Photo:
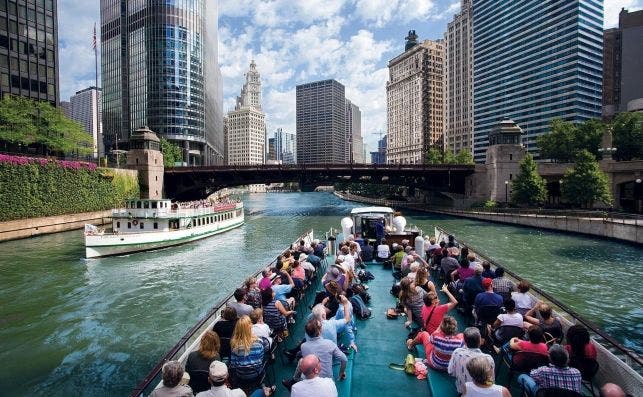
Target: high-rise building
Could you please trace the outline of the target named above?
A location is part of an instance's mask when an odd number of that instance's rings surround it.
[[[253,60],[250,64],[249,69],[245,76],[245,82],[240,94],[237,98],[235,110],[227,113],[227,153],[228,165],[264,164],[266,159],[266,134],[265,115],[261,110],[261,84],[260,75]]]
[[[57,4],[57,0],[42,0],[38,1],[0,1],[0,97],[6,94],[26,97],[37,100],[47,101],[56,106],[59,101],[59,85]]]
[[[358,106],[353,103],[348,99],[346,99],[346,131],[348,146],[349,163],[364,163],[363,154],[363,141],[361,133],[361,112]]]
[[[147,126],[161,137],[166,138],[184,149],[184,162],[191,164],[222,164],[224,159],[223,115],[223,97],[221,73],[218,64],[217,19],[217,2],[203,0],[162,2],[138,0],[125,1],[117,0],[101,0],[101,61],[103,97],[103,124],[106,149],[127,148],[130,133],[143,126]]]
[[[397,164],[424,164],[426,153],[430,147],[436,146],[441,148],[443,144],[444,120],[444,60],[445,52],[443,40],[432,41],[428,40],[418,44],[415,31],[409,31],[404,52],[388,62],[389,80],[387,84],[387,162]]]
[[[76,92],[76,94],[70,98],[71,108],[71,114],[70,118],[80,123],[88,134],[92,136],[93,140],[93,154],[94,158],[98,158],[104,156],[104,151],[102,131],[101,89],[96,87],[90,87],[83,90]]]
[[[378,147],[376,152],[370,152],[371,158],[371,164],[387,164],[386,157],[386,151],[387,139],[386,135],[378,141]]]
[[[529,152],[538,157],[537,137],[550,132],[550,122],[557,118],[572,122],[581,122],[601,115],[603,1],[597,0],[570,0],[516,1],[473,0],[473,7],[474,157],[477,162],[484,162],[490,131],[503,118],[508,117],[520,125],[524,132],[523,143]]]
[[[472,15],[471,0],[461,0],[461,10],[448,25],[445,37],[446,54],[445,59],[445,128],[444,143],[445,149],[455,154],[462,150],[472,152],[473,134],[473,74]]]
[[[334,80],[324,80],[296,86],[296,126],[297,164],[318,163],[333,163],[342,164],[348,162],[348,157],[345,121],[346,111],[345,87],[340,83]]]
[[[274,137],[268,139],[267,162],[268,161],[276,161],[277,157],[275,149],[275,139]]]
[[[59,106],[66,117],[71,118],[72,116],[72,106],[71,102],[67,101],[60,101]]]
[[[603,54],[603,116],[610,119],[615,113],[629,110],[627,105],[631,101],[643,98],[643,77],[641,73],[643,69],[643,24],[643,10],[632,12],[622,9],[619,15],[619,28],[605,30],[603,37],[604,41]]]
[[[282,128],[278,128],[275,132],[274,141],[275,149],[275,160],[279,160],[283,164],[296,164],[297,156],[297,140],[296,134],[285,132]]]

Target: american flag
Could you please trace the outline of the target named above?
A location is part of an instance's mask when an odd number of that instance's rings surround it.
[[[94,25],[93,33],[92,46],[95,51],[97,47],[96,29],[96,22]]]

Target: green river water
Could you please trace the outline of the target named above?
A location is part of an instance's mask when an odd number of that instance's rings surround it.
[[[157,361],[208,309],[240,283],[249,274],[268,262],[305,230],[313,228],[318,236],[331,227],[339,228],[339,220],[358,204],[343,201],[328,193],[278,193],[245,195],[246,224],[232,231],[197,242],[165,250],[85,261],[82,232],[74,231],[0,244],[0,361],[4,369],[0,373],[0,394],[9,396],[126,395]],[[596,323],[639,354],[643,351],[643,293],[639,283],[643,280],[643,248],[595,238],[434,215],[406,214],[408,221],[428,232],[438,225],[448,229]]]

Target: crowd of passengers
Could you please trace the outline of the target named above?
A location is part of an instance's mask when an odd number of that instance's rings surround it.
[[[451,235],[447,241],[426,240],[424,253],[417,253],[407,240],[389,246],[385,239],[376,242],[361,239],[358,235],[340,243],[335,263],[327,269],[322,278],[323,291],[316,295],[311,314],[306,320],[304,335],[293,335],[298,342],[293,348],[283,350],[287,360],[298,363],[292,377],[281,381],[293,396],[338,396],[335,382],[344,380],[348,350],[358,351],[354,334],[353,308],[349,300],[359,287],[358,269],[371,261],[383,262],[392,267],[394,276],[400,280],[392,291],[398,296],[400,309],[407,316],[404,326],[411,329],[406,344],[411,351],[421,344],[424,348],[426,365],[437,371],[444,371],[453,376],[457,392],[463,396],[511,396],[508,388],[494,384],[496,370],[493,357],[480,349],[502,355],[510,367],[520,360],[532,360],[534,369],[519,376],[518,381],[527,396],[535,397],[539,389],[557,388],[580,394],[583,376],[589,377],[596,363],[596,350],[585,327],[573,324],[564,335],[561,321],[552,314],[551,306],[528,295],[530,284],[524,280],[516,285],[505,277],[503,268],[491,269],[489,262],[481,261],[465,247],[460,247]],[[267,365],[274,359],[275,346],[289,335],[289,324],[294,323],[299,298],[314,279],[325,256],[325,245],[316,239],[309,245],[302,241],[279,257],[275,267],[265,269],[260,280],[250,278],[234,294],[234,300],[221,312],[221,318],[201,339],[199,349],[190,354],[184,367],[177,361],[167,362],[163,368],[163,385],[151,394],[155,397],[196,395],[200,397],[243,396],[259,397],[272,395],[276,388],[262,385]],[[474,325],[459,333],[457,320],[447,313],[455,308],[471,318]],[[607,397],[626,396],[619,386],[609,383],[601,388],[601,395]],[[448,298],[447,303],[440,303],[432,275],[444,283],[441,290]],[[333,362],[339,363],[338,378],[333,378]]]

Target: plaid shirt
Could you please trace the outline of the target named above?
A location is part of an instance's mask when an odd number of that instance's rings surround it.
[[[503,277],[499,278],[494,278],[492,281],[493,291],[497,293],[507,293],[511,292],[515,290],[515,284],[511,281]]]
[[[567,367],[562,368],[549,364],[550,365],[540,367],[531,371],[530,375],[536,382],[539,388],[548,388],[555,387],[575,391],[579,393],[581,392],[581,384],[582,380],[580,372],[577,368]]]

